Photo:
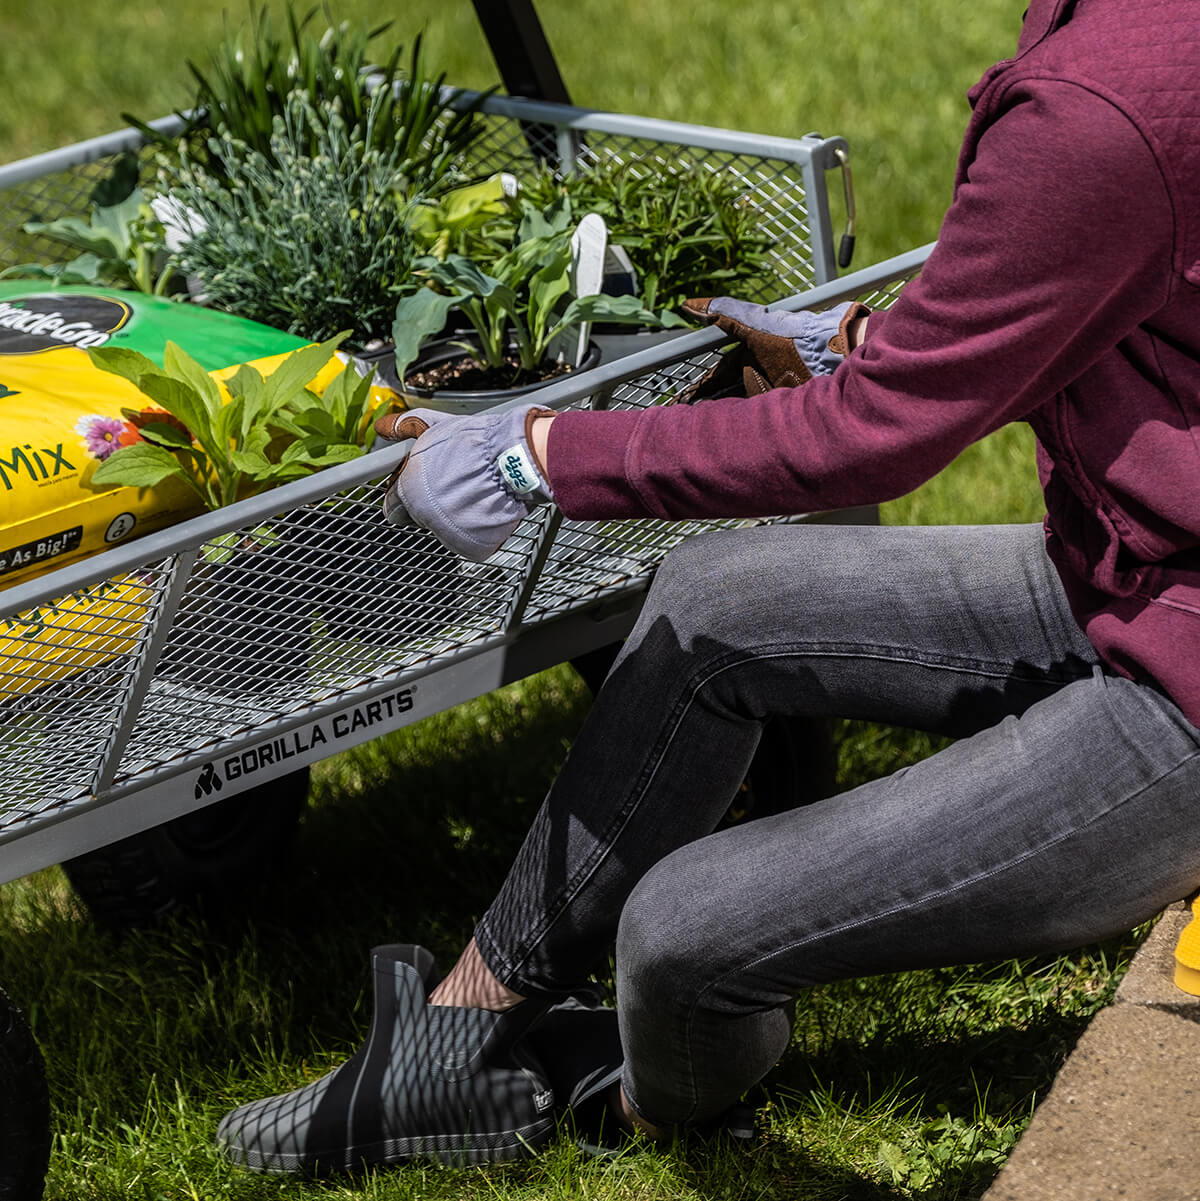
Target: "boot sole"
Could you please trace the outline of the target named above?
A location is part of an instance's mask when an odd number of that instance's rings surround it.
[[[553,1117],[516,1130],[462,1135],[414,1136],[387,1140],[364,1147],[330,1149],[329,1153],[263,1153],[226,1144],[222,1149],[231,1162],[251,1171],[268,1174],[347,1172],[361,1168],[405,1163],[420,1159],[430,1159],[451,1166],[463,1166],[514,1161],[531,1156],[548,1141],[555,1129]]]

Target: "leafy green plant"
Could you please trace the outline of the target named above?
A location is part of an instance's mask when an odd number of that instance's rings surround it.
[[[186,215],[189,234],[172,258],[180,270],[200,283],[210,304],[319,341],[347,327],[362,342],[388,333],[397,298],[418,286],[410,274],[416,250],[406,221],[410,205],[393,191],[403,171],[404,149],[380,150],[373,145],[375,124],[386,119],[387,97],[376,92],[363,125],[348,125],[336,103],[321,110],[306,91],[290,93],[281,116],[275,117],[269,157],[222,130],[210,142],[230,173],[224,180],[185,152],[178,163],[162,162],[157,181],[159,193]],[[315,129],[320,132],[319,152],[313,155],[309,137]]]
[[[292,352],[267,376],[244,364],[228,381],[229,400],[225,402],[217,381],[175,343],[167,343],[162,367],[138,352],[118,347],[94,348],[88,352],[95,366],[133,382],[165,414],[161,420],[140,420],[141,441],[114,451],[96,469],[90,482],[97,487],[127,486],[150,487],[169,478],[183,479],[208,509],[215,509],[267,488],[362,454],[374,412],[369,379],[360,379],[351,367],[345,367],[319,396],[306,386],[325,367],[346,335],[342,333],[332,339]]]
[[[215,177],[236,176],[239,154],[230,159],[228,145],[212,143],[205,131],[225,131],[231,139],[278,166],[275,141],[276,120],[287,115],[287,97],[300,90],[310,96],[316,109],[337,109],[352,138],[358,135],[367,147],[394,161],[410,190],[428,190],[441,180],[453,181],[460,160],[478,135],[477,110],[484,97],[463,105],[460,92],[445,88],[445,74],[429,75],[418,36],[414,39],[405,70],[401,65],[403,46],[397,45],[380,64],[371,63],[369,46],[392,26],[390,22],[370,28],[366,23],[334,22],[327,5],[322,9],[329,25],[319,35],[314,28],[315,6],[299,17],[291,3],[286,6],[286,34],[277,33],[266,5],[251,9],[249,23],[235,30],[228,29],[205,69],[187,63],[198,87],[191,109],[183,114],[183,133],[167,139],[134,116],[125,117],[149,139],[171,148],[179,138]],[[317,159],[324,150],[325,132],[319,122],[297,131],[296,148]]]
[[[518,371],[534,372],[546,361],[557,336],[588,322],[600,321],[639,325],[684,326],[683,320],[671,312],[649,310],[638,297],[597,294],[570,298],[572,251],[571,205],[562,201],[544,212],[527,205],[514,246],[484,270],[477,262],[462,255],[449,254],[443,259],[425,255],[414,261],[414,269],[430,282],[433,290],[419,292],[398,302],[393,330],[397,373],[401,378],[417,358],[422,341],[441,331],[452,308],[458,307],[474,329],[477,340],[455,343],[484,367],[499,370],[515,354]]]
[[[497,225],[511,226],[506,177],[516,187],[516,179],[497,174],[485,180],[459,187],[435,197],[422,198],[412,207],[409,224],[418,245],[428,254],[442,261],[451,253],[483,260],[498,256],[505,235],[497,231]]]
[[[1017,1140],[1019,1131],[1012,1126],[988,1117],[985,1111],[969,1119],[962,1116],[953,1116],[945,1105],[939,1105],[939,1118],[924,1123],[914,1131],[907,1131],[901,1142],[883,1141],[878,1150],[878,1164],[887,1171],[893,1184],[917,1191],[961,1177],[977,1176],[983,1168],[998,1169],[1006,1160]]]
[[[168,294],[177,280],[176,270],[167,260],[162,226],[140,191],[135,190],[113,205],[94,204],[88,219],[68,217],[45,223],[31,221],[22,227],[26,234],[43,236],[80,251],[79,255],[67,262],[44,264],[31,263],[14,266],[0,273],[0,278],[26,278],[50,280],[61,285],[113,286],[159,296]]]
[[[561,177],[545,166],[522,179],[521,201],[542,207],[565,195],[579,212],[596,212],[606,220],[611,241],[625,248],[638,276],[638,290],[648,307],[675,308],[688,297],[734,293],[757,299],[778,299],[779,291],[769,253],[772,239],[762,226],[761,213],[744,186],[702,164],[678,165],[664,170],[661,164],[601,160]]]

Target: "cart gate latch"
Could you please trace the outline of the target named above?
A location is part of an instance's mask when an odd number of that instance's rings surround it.
[[[846,230],[839,244],[838,265],[842,270],[850,266],[854,250],[856,234],[856,209],[852,175],[847,150],[838,146],[834,151],[839,162],[842,174],[846,215]]]

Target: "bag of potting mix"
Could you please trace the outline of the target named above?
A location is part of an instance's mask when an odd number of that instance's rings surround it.
[[[220,381],[249,363],[266,376],[285,355],[310,343],[305,339],[225,313],[130,292],[85,288],[38,289],[27,282],[0,282],[0,589],[189,517],[198,510],[196,494],[178,478],[150,487],[91,488],[88,483],[97,466],[117,449],[139,440],[139,424],[164,417],[131,382],[93,366],[87,349],[114,345],[138,351],[161,364],[166,344],[173,341]],[[100,584],[37,612],[0,621],[0,694],[28,691],[55,674],[51,662],[69,658],[71,672],[122,652],[138,631],[148,595],[143,587]],[[335,357],[310,385],[319,392],[339,373],[343,364]]]

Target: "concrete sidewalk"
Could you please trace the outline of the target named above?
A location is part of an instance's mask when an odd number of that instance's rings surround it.
[[[1167,910],[1135,957],[1110,1006],[1093,1018],[1009,1159],[985,1195],[985,1201],[1109,1201],[1121,1197],[1136,1201],[1200,1201],[1200,999],[1178,990],[1173,981],[1175,944],[1192,914],[1181,903]]]

